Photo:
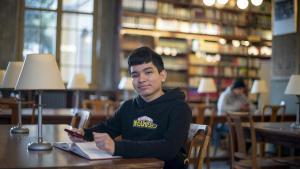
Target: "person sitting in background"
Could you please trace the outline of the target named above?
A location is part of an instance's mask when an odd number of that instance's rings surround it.
[[[223,92],[222,92],[220,96],[217,104],[218,110],[218,115],[220,115],[226,112],[249,111],[252,111],[252,113],[255,109],[255,107],[250,101],[245,94],[246,88],[246,86],[243,80],[241,79],[236,79],[233,84],[229,87]]]
[[[70,136],[71,141],[94,141],[99,149],[106,151],[114,155],[121,156],[125,158],[150,157],[158,158],[165,161],[164,169],[181,169],[186,168],[184,161],[186,157],[186,143],[192,116],[191,111],[188,105],[185,101],[185,94],[178,89],[164,90],[162,87],[167,75],[161,56],[156,53],[151,49],[147,47],[141,47],[131,53],[128,58],[128,70],[133,80],[132,84],[139,95],[133,99],[128,100],[124,102],[111,118],[93,127],[84,130],[74,129],[73,130],[84,136],[84,140]],[[123,137],[119,140],[112,140],[119,136]]]
[[[237,112],[250,111],[254,112],[255,111],[255,107],[250,101],[245,94],[246,89],[246,85],[242,79],[236,79],[231,86],[227,87],[225,91],[222,92],[218,100],[217,106],[218,110],[218,115],[221,115],[227,112]],[[219,123],[216,127],[214,127],[212,142],[215,147],[214,155],[216,155],[217,151],[216,153],[217,147],[221,146],[220,145],[220,140],[225,137],[228,134],[229,130],[227,125],[223,123]]]

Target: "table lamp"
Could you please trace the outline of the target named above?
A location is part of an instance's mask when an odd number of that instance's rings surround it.
[[[133,85],[132,84],[132,78],[130,77],[123,76],[120,81],[118,85],[118,89],[123,90],[124,90],[124,100],[130,99],[129,98],[129,91],[133,91],[134,89]]]
[[[0,70],[0,88],[1,88],[3,80],[4,74],[5,74],[5,70]]]
[[[88,83],[87,83],[85,75],[82,73],[78,73],[74,74],[70,81],[68,83],[67,88],[70,89],[74,89],[75,91],[75,109],[76,111],[79,107],[80,90],[87,89],[89,88]]]
[[[2,88],[2,83],[5,71],[6,70],[0,70],[0,89]],[[0,92],[0,97],[1,99],[2,95],[1,89]]]
[[[2,87],[4,89],[14,89],[21,71],[23,64],[23,62],[9,62],[5,73],[3,78]],[[10,131],[11,133],[16,134],[24,134],[29,133],[29,129],[27,128],[22,127],[22,122],[21,99],[21,92],[19,91],[20,92],[16,95],[15,95],[17,100],[18,106],[18,122],[17,126],[13,126]]]
[[[38,138],[37,142],[29,143],[28,145],[28,149],[33,151],[50,150],[52,149],[52,145],[43,141],[42,132],[42,90],[54,90],[65,89],[65,87],[61,77],[61,75],[56,62],[54,56],[47,54],[29,54],[26,58],[20,75],[17,84],[15,88],[17,90],[35,90],[38,95]]]
[[[296,122],[292,124],[291,125],[292,128],[295,128],[300,129],[299,117],[300,115],[299,116],[300,110],[299,111],[300,107],[300,75],[292,75],[289,80],[288,84],[285,91],[285,94],[292,95],[296,95],[298,99],[298,110],[296,116]]]
[[[210,103],[209,97],[209,93],[214,93],[218,90],[216,90],[216,86],[214,80],[211,78],[201,78],[197,91],[199,93],[205,93],[206,95],[205,101],[206,105],[209,105]]]
[[[252,94],[257,94],[258,108],[262,108],[263,104],[263,100],[261,96],[262,93],[267,93],[268,91],[267,85],[265,80],[255,80],[252,86],[251,91]]]

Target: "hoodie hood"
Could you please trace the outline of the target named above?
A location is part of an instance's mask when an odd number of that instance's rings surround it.
[[[142,108],[155,104],[164,103],[162,102],[177,101],[183,101],[185,100],[185,96],[183,92],[178,88],[174,88],[176,89],[164,89],[164,95],[163,95],[156,99],[150,102],[146,102],[139,94],[136,98],[134,98],[133,102],[137,107]]]

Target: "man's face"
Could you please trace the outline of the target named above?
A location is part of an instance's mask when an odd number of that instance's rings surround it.
[[[157,98],[163,94],[162,87],[162,81],[163,83],[166,79],[166,75],[167,76],[165,69],[159,73],[157,69],[152,62],[148,62],[150,63],[144,63],[139,65],[135,65],[130,67],[131,77],[133,78],[133,82],[132,82],[135,89],[140,96],[147,101],[151,101]]]
[[[233,91],[234,95],[240,95],[244,94],[244,88],[237,88],[233,89]]]

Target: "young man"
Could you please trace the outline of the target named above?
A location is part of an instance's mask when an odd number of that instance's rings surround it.
[[[186,151],[186,143],[189,127],[191,120],[191,111],[189,107],[185,102],[185,94],[178,89],[168,90],[164,90],[162,86],[167,77],[167,73],[165,69],[161,56],[156,53],[148,47],[141,47],[132,52],[128,58],[129,72],[133,80],[133,85],[138,95],[136,98],[124,102],[112,118],[100,124],[88,129],[83,130],[77,130],[77,132],[84,135],[84,139],[90,141],[94,140],[98,148],[106,151],[112,154],[130,158],[135,157],[154,157],[165,161],[165,168],[184,168],[184,162]],[[121,135],[123,139],[118,141],[112,139]],[[76,141],[74,137],[71,139]]]

